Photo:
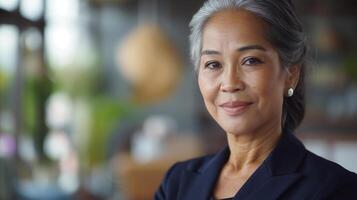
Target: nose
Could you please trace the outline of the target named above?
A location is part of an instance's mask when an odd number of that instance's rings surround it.
[[[234,67],[229,67],[225,73],[223,73],[221,85],[221,91],[224,92],[233,93],[241,90],[244,89],[244,85],[242,80],[241,79],[240,74],[236,68]]]

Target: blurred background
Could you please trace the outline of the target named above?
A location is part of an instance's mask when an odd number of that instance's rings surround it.
[[[198,89],[192,65],[189,60],[188,24],[192,16],[202,4],[203,0],[186,1],[178,0],[0,0],[0,200],[17,199],[45,200],[58,199],[112,199],[145,200],[151,198],[168,167],[177,161],[217,151],[226,143],[224,133],[212,120],[205,109]],[[352,171],[357,172],[357,37],[357,2],[350,0],[339,1],[327,0],[296,0],[297,9],[307,32],[310,45],[307,96],[307,115],[302,125],[296,133],[311,151],[336,162]]]

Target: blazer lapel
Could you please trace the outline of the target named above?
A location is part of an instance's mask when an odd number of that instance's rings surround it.
[[[180,186],[179,190],[179,194],[181,194],[178,199],[183,200],[193,200],[191,199],[200,200],[206,200],[210,199],[213,189],[222,167],[227,160],[229,156],[229,149],[227,145],[223,150],[208,161],[200,168],[196,170],[192,169],[188,169],[184,172]]]
[[[275,200],[277,199],[296,182],[302,177],[302,173],[297,170],[303,160],[306,154],[306,150],[302,143],[290,132],[286,130],[283,134],[277,146],[268,157],[261,166],[251,178],[236,195],[235,199],[245,199],[252,200],[256,199]],[[244,192],[247,188],[251,191]]]
[[[272,200],[276,200],[290,187],[303,176],[299,173],[295,173],[297,174],[292,174],[280,176],[272,177],[267,180],[261,184],[262,185],[246,197],[241,199],[254,200],[259,199]]]

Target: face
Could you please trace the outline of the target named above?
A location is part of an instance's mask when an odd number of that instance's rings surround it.
[[[198,84],[207,109],[211,115],[227,133],[238,135],[240,134],[253,133],[266,130],[266,129],[281,126],[281,122],[283,99],[290,87],[293,87],[293,83],[296,77],[291,77],[291,74],[281,65],[278,53],[265,37],[267,26],[264,21],[249,12],[242,10],[226,10],[217,13],[206,23],[203,34],[203,39],[198,77]]]

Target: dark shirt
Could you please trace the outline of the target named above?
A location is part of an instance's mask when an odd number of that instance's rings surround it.
[[[211,200],[233,200],[234,198],[235,197],[230,198],[218,199],[214,199],[212,196]]]

